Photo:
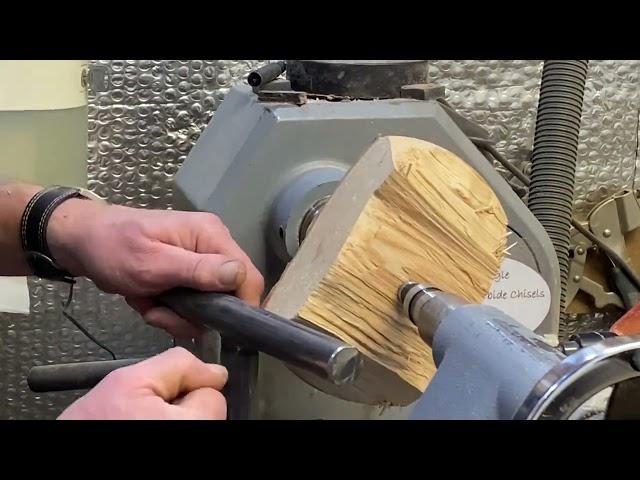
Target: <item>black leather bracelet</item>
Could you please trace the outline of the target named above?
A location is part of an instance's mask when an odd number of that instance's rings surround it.
[[[28,263],[32,270],[34,275],[45,279],[70,283],[74,282],[73,275],[62,268],[56,263],[49,249],[46,236],[48,223],[54,210],[65,201],[72,198],[85,198],[80,189],[57,186],[39,191],[28,203],[22,217],[20,231],[22,247],[26,254]]]

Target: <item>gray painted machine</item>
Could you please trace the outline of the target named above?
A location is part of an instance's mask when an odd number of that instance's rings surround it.
[[[484,129],[464,119],[447,105],[442,88],[426,84],[427,62],[417,61],[290,61],[286,64],[289,81],[278,79],[284,68],[284,63],[273,64],[249,77],[250,86],[237,86],[228,95],[184,163],[176,178],[183,208],[215,213],[224,221],[237,241],[264,275],[268,291],[278,279],[287,261],[293,257],[307,230],[343,176],[378,136],[395,135],[415,137],[440,145],[466,161],[480,173],[497,194],[508,216],[511,242],[510,260],[529,268],[539,276],[550,298],[534,329],[541,335],[557,335],[560,308],[558,264],[552,243],[540,224],[476,145],[491,142]],[[230,409],[236,418],[385,418],[406,417],[411,408],[386,409],[350,403],[326,395],[305,384],[281,363],[261,355],[258,376],[254,374],[259,355],[226,345],[222,340],[222,361],[230,365],[231,377],[245,376],[240,389],[229,393]]]
[[[454,420],[553,420],[590,418],[613,419],[640,419],[640,335],[620,336],[603,332],[566,343],[561,350],[552,348],[542,338],[496,308],[484,305],[468,305],[454,296],[431,287],[409,282],[399,289],[399,300],[408,316],[416,325],[424,341],[432,347],[437,372],[412,412],[411,419]],[[571,343],[578,348],[569,348]]]

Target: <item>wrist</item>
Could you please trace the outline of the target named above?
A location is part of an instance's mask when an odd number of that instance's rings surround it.
[[[85,270],[82,261],[84,254],[87,235],[95,209],[100,207],[98,203],[89,199],[73,198],[62,203],[53,211],[47,227],[47,243],[51,254],[59,266],[75,276],[85,276]]]

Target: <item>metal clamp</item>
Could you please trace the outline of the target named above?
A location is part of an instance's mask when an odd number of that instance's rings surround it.
[[[587,228],[603,243],[610,248],[621,258],[629,263],[629,255],[626,247],[625,234],[640,227],[640,206],[634,192],[625,190],[603,201],[594,208],[588,216]],[[640,296],[626,275],[615,265],[611,272],[620,296],[613,292],[606,292],[603,286],[584,275],[584,269],[588,249],[593,247],[590,241],[576,231],[572,237],[572,260],[569,273],[569,282],[567,288],[567,303],[571,302],[579,290],[584,291],[593,297],[595,306],[601,308],[611,305],[621,309],[630,308],[638,302]]]
[[[94,94],[107,91],[110,86],[110,82],[109,71],[107,67],[103,65],[92,65],[82,71],[81,82],[82,86]]]
[[[567,304],[571,303],[580,289],[593,298],[594,304],[598,308],[603,308],[611,305],[622,309],[624,306],[620,296],[614,292],[606,291],[603,286],[590,278],[584,275],[584,271],[589,248],[593,245],[582,235],[576,231],[572,238],[573,246],[572,250],[573,256],[570,264],[569,277],[569,281],[567,285],[566,300]]]
[[[444,86],[433,84],[416,84],[412,85],[405,85],[401,87],[401,98],[409,98],[422,101],[444,99],[446,96],[446,90]]]
[[[629,257],[626,247],[624,235],[640,226],[640,206],[634,192],[625,190],[602,202],[593,209],[588,216],[589,228],[594,234],[600,240],[612,249],[625,260],[628,261]]]

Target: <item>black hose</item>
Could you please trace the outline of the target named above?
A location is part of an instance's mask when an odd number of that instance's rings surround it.
[[[538,105],[528,203],[528,207],[546,230],[555,248],[560,269],[561,299],[560,337],[562,337],[566,328],[564,314],[569,263],[570,236],[579,136],[583,102],[588,66],[588,60],[567,60],[561,61],[547,60],[544,64]]]

